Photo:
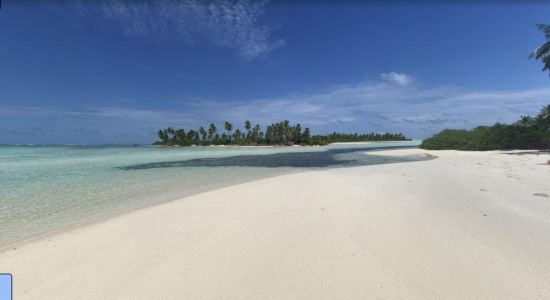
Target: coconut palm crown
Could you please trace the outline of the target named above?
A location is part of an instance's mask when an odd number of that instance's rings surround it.
[[[530,54],[529,58],[535,58],[536,60],[540,60],[544,65],[543,71],[550,71],[550,25],[542,24],[537,24],[536,26],[543,31],[547,40],[548,41],[537,48]]]

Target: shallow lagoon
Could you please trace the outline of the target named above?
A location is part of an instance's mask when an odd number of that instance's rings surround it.
[[[95,220],[133,209],[175,199],[216,188],[273,176],[315,169],[355,166],[418,160],[412,157],[392,158],[364,155],[364,151],[389,147],[409,147],[418,145],[417,141],[341,144],[324,147],[205,147],[163,148],[147,146],[0,146],[0,247],[55,230]]]

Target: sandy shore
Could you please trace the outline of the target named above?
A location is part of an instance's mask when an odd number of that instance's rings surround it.
[[[494,152],[481,153],[446,151],[395,150],[380,152],[386,155],[421,154],[431,153],[439,158],[427,161],[319,171],[282,176],[220,189],[131,213],[127,215],[46,238],[0,254],[0,272],[14,273],[15,299],[377,299],[381,298],[418,299],[550,299],[550,176],[549,155],[511,155]]]

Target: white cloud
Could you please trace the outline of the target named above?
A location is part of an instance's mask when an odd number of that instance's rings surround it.
[[[230,0],[209,1],[191,0],[179,0],[139,1],[117,0],[86,1],[82,0],[77,8],[80,12],[86,15],[103,19],[115,25],[123,34],[132,37],[179,40],[193,44],[206,41],[218,46],[234,49],[245,59],[250,60],[265,55],[271,51],[285,45],[285,40],[272,38],[272,27],[260,23],[259,19],[264,14],[267,1]]]
[[[388,73],[384,73],[380,74],[381,79],[390,82],[403,86],[411,85],[414,81],[414,77],[411,76],[403,73],[394,72],[390,72]]]
[[[250,99],[239,101],[233,101],[210,99],[187,99],[179,104],[171,103],[171,111],[164,111],[119,107],[104,107],[92,109],[84,109],[63,110],[52,108],[0,107],[0,115],[6,116],[6,120],[15,117],[51,116],[125,123],[129,121],[132,125],[120,126],[130,132],[135,132],[137,124],[145,124],[151,128],[171,126],[181,126],[187,128],[202,126],[213,121],[219,124],[226,119],[240,126],[246,119],[264,125],[286,119],[311,127],[315,132],[324,133],[333,130],[339,130],[351,132],[384,131],[402,132],[411,137],[425,137],[445,128],[470,128],[480,125],[488,125],[497,122],[511,122],[516,120],[522,115],[535,115],[542,106],[550,103],[550,88],[541,88],[518,90],[476,90],[445,86],[427,87],[420,85],[401,86],[385,82],[363,82],[357,84],[339,85],[319,91],[293,93],[281,97]]]
[[[161,122],[175,123],[178,124],[192,123],[197,121],[193,114],[169,111],[160,111],[123,107],[105,107],[86,109],[61,109],[53,107],[35,107],[13,106],[0,106],[0,116],[23,117],[35,118],[36,117],[54,117],[67,118],[90,119],[120,120],[130,122],[137,122],[151,124],[157,124]]]
[[[550,88],[545,88],[518,90],[474,90],[444,86],[437,87],[407,86],[397,86],[383,82],[364,82],[359,84],[339,85],[322,91],[292,94],[277,98],[253,99],[245,101],[197,100],[188,105],[190,110],[197,113],[206,112],[203,118],[211,120],[228,120],[240,123],[248,119],[270,123],[286,119],[316,128],[320,133],[340,128],[347,131],[387,131],[402,132],[413,137],[424,137],[446,128],[470,128],[480,125],[488,125],[497,122],[511,122],[517,120],[522,115],[535,115],[542,106],[550,103]]]

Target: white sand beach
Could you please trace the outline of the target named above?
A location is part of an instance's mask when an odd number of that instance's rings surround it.
[[[522,155],[489,152],[426,151],[413,149],[376,152],[383,155],[430,154],[438,157],[427,161],[324,170],[281,176],[228,187],[133,212],[105,221],[51,236],[0,253],[0,270],[14,274],[14,299],[550,299],[550,174],[549,155],[526,154]]]

